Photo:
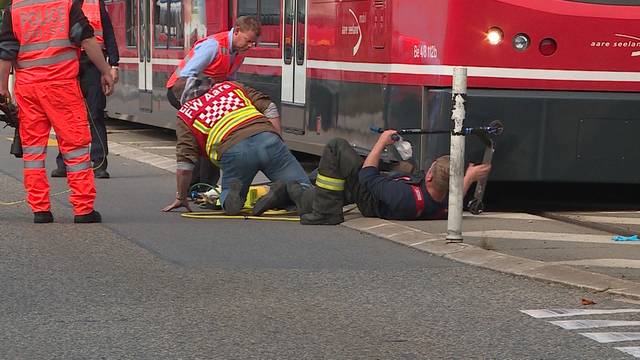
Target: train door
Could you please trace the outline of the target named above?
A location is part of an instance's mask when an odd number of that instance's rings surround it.
[[[206,30],[201,29],[204,25],[199,23],[203,21],[195,16],[188,28],[185,28],[183,13],[184,3],[188,3],[193,10],[201,11],[204,15],[204,5],[197,2],[178,0],[133,0],[137,5],[137,17],[138,42],[134,45],[137,49],[139,104],[141,112],[153,112],[153,97],[165,97],[164,85],[180,59],[184,56],[185,48],[185,32],[189,32],[195,40],[200,37],[205,36]],[[154,86],[156,91],[154,96]]]
[[[284,0],[283,9],[283,37],[282,78],[282,88],[281,98],[284,103],[290,103],[298,105],[304,105],[306,101],[305,95],[306,87],[306,0]]]
[[[306,0],[283,0],[283,17],[282,60],[281,65],[282,69],[281,84],[281,119],[284,130],[288,132],[299,133],[304,133],[306,102],[306,13]]]
[[[135,0],[131,3],[136,10],[137,16],[133,16],[134,25],[137,30],[138,38],[137,43],[127,44],[137,49],[138,68],[139,110],[143,112],[152,112],[153,96],[153,74],[151,60],[152,53],[151,38],[151,8],[150,0]]]

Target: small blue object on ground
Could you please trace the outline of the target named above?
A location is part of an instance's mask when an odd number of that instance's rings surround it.
[[[624,236],[616,235],[612,237],[613,242],[614,241],[640,241],[640,238],[637,236],[639,235],[628,236]]]

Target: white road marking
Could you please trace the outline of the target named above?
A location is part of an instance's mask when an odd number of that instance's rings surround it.
[[[369,230],[377,228],[384,227],[390,225],[389,223],[381,223],[383,224],[378,224],[370,227],[362,228],[362,230]]]
[[[473,215],[468,212],[464,212],[463,215],[465,218],[472,219],[481,219],[485,218],[498,219],[503,219],[510,220],[508,219],[521,220],[534,220],[549,221],[553,221],[552,219],[546,218],[540,216],[524,213],[512,213],[492,212],[488,212],[484,213],[484,212],[480,215]]]
[[[598,212],[598,214],[640,214],[640,211],[606,211],[604,212]],[[581,213],[585,215],[591,215],[588,213]]]
[[[519,310],[522,312],[535,318],[541,318],[564,317],[586,315],[615,314],[622,313],[635,313],[640,312],[640,309],[537,309],[533,310]]]
[[[561,320],[559,321],[549,321],[549,322],[562,328],[567,330],[584,329],[603,327],[630,326],[640,326],[640,321],[611,320]]]
[[[626,225],[640,225],[640,217],[609,217],[605,216],[583,215],[562,215],[576,220],[593,222],[600,223],[617,224]]]
[[[109,149],[111,153],[130,159],[160,168],[170,172],[176,173],[176,165],[174,157],[168,157],[154,154],[141,150],[138,148],[125,145],[113,142],[109,142]],[[169,162],[166,160],[173,160]]]
[[[631,341],[640,340],[640,332],[597,332],[595,333],[579,333],[582,335],[589,338],[594,340],[600,343],[605,343],[627,341]]]
[[[557,233],[543,232],[525,231],[503,230],[488,230],[486,231],[478,231],[464,232],[462,236],[470,237],[507,239],[516,240],[526,240],[557,241],[574,242],[591,243],[624,244],[629,245],[635,242],[615,242],[611,240],[611,235],[582,234],[570,233]]]
[[[387,236],[392,237],[403,235],[405,235],[407,234],[419,232],[419,231],[414,230],[412,229],[413,230],[408,230],[397,233],[395,233]]]
[[[156,144],[164,142],[168,143],[175,144],[175,141],[171,141],[167,140],[166,141],[156,140],[152,140],[148,141],[118,141],[119,144],[130,145],[144,144],[147,143],[152,144]]]
[[[566,265],[589,266],[607,267],[616,268],[627,268],[640,269],[640,260],[624,259],[584,259],[582,260],[575,260],[565,261],[549,262],[552,264]]]
[[[140,148],[145,149],[151,149],[166,150],[171,149],[175,150],[176,146],[143,146]]]
[[[635,357],[636,358],[640,358],[640,347],[615,347],[615,349],[619,350],[628,354]]]

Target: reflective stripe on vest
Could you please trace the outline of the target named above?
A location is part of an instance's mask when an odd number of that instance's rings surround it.
[[[215,146],[220,143],[231,133],[237,128],[252,120],[264,116],[252,104],[248,98],[246,98],[241,90],[237,89],[232,92],[234,93],[244,100],[245,104],[249,104],[245,107],[228,113],[215,123],[210,132],[207,140],[206,149],[206,153],[211,155],[210,156],[213,161],[219,161],[219,155],[215,150]]]
[[[413,197],[415,201],[416,209],[415,218],[419,218],[422,214],[424,210],[425,203],[424,196],[421,189],[420,185],[411,184],[407,183],[411,188]],[[406,175],[402,177],[398,177],[393,180],[400,181],[408,181],[412,179]]]
[[[24,52],[42,50],[46,49],[50,47],[61,47],[72,46],[71,42],[67,39],[61,39],[59,40],[53,40],[45,42],[37,43],[26,44],[20,47],[20,51]]]
[[[94,35],[99,44],[104,48],[103,27],[101,20],[100,7],[99,0],[84,0],[82,7],[82,10],[87,18],[90,24],[94,30]]]
[[[240,127],[255,119],[265,117],[262,113],[257,110],[241,88],[230,82],[222,82],[209,89],[207,93],[197,98],[188,101],[178,110],[178,117],[188,126],[195,137],[203,154],[208,156],[212,161],[216,161],[220,158],[216,150],[217,145],[221,143],[233,132]]]
[[[79,48],[73,45],[69,40],[69,14],[73,0],[15,0],[12,4],[11,11],[13,30],[20,47],[16,61],[16,84],[30,84],[47,80],[65,80],[77,78],[79,66],[78,62]]]
[[[56,64],[70,60],[77,59],[77,50],[68,50],[56,56],[34,60],[26,61],[17,61],[16,66],[19,69],[23,69],[51,65]]]

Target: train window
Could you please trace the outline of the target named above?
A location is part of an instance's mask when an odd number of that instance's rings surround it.
[[[245,16],[247,15],[256,16],[258,12],[258,0],[239,0],[238,3],[238,16]]]
[[[125,22],[126,30],[126,46],[131,47],[136,47],[138,38],[137,33],[138,28],[137,23],[137,8],[135,0],[125,0],[125,14],[126,18]]]
[[[296,61],[297,65],[303,65],[304,61],[305,53],[305,31],[306,11],[305,0],[299,0],[297,7],[297,14],[296,37]]]
[[[260,0],[260,19],[261,25],[265,26],[272,25],[279,25],[280,21],[280,0]]]
[[[154,47],[167,49],[172,48],[184,48],[184,36],[183,5],[182,0],[153,0],[154,6]]]
[[[294,11],[294,5],[293,0],[285,0],[284,17],[285,17],[284,30],[284,60],[285,64],[289,65],[292,61],[293,51],[293,43]]]
[[[263,47],[279,47],[280,41],[280,0],[238,0],[237,5],[237,16],[243,16],[247,15],[257,17],[261,23],[262,31],[260,38],[258,42],[258,46]]]

